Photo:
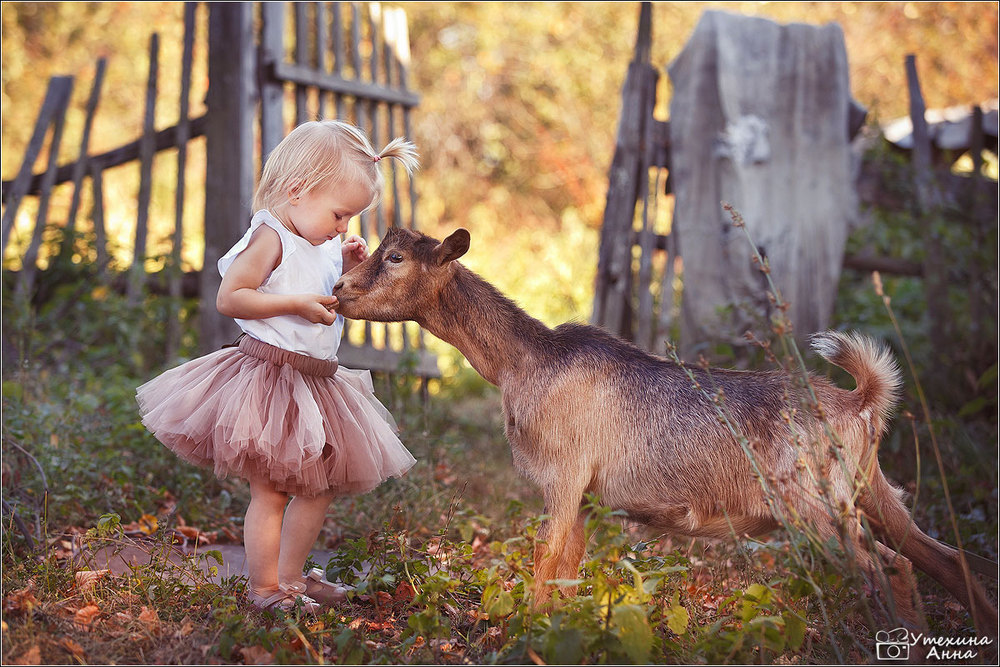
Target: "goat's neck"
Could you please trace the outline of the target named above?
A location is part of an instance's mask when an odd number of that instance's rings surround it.
[[[456,262],[452,278],[442,290],[436,307],[424,313],[422,326],[436,336],[456,347],[468,360],[475,370],[492,384],[503,387],[504,381],[517,376],[542,347],[545,337],[551,330],[542,323],[529,315],[490,284]]]

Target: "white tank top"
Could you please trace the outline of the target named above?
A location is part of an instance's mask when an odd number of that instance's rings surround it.
[[[282,250],[281,261],[257,290],[269,294],[295,294],[310,293],[330,295],[342,274],[343,264],[341,242],[337,237],[316,247],[290,231],[268,211],[260,210],[252,217],[249,230],[218,262],[218,269],[223,276],[236,257],[247,247],[253,234],[262,223],[275,230],[280,237]],[[235,319],[243,331],[254,338],[283,349],[321,359],[332,359],[336,357],[344,326],[344,318],[338,314],[333,325],[313,323],[297,315],[283,315],[255,320]]]

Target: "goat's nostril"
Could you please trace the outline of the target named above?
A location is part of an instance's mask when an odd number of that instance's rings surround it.
[[[339,290],[343,287],[344,282],[341,278],[335,285],[333,289],[334,291],[338,291]]]

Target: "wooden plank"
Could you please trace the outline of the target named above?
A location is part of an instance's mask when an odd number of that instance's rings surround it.
[[[652,117],[658,73],[648,84],[653,89],[650,95],[649,116],[645,121],[642,150],[638,176],[640,187],[638,197],[642,204],[642,228],[640,232],[640,259],[638,277],[638,311],[635,341],[642,349],[651,350],[653,343],[653,318],[654,300],[651,288],[652,284],[652,268],[655,243],[653,228],[655,217],[655,209],[659,194],[658,187],[654,187],[652,193],[649,188],[650,168],[656,155],[655,138],[656,127]],[[654,214],[650,215],[650,201],[652,197]],[[655,177],[658,183],[659,170],[655,170]]]
[[[72,91],[73,77],[51,77],[32,135],[27,146],[19,173],[12,183],[5,182],[3,188],[5,208],[0,227],[2,231],[2,244],[0,252],[5,252],[9,237],[21,202],[26,195],[39,193],[42,175],[37,176],[38,185],[34,185],[35,180],[32,176],[32,170],[44,143],[45,137],[53,118],[66,104]]]
[[[638,171],[641,158],[640,145],[645,133],[645,125],[651,118],[655,95],[655,86],[648,85],[659,76],[649,62],[651,45],[651,8],[648,2],[641,4],[634,58],[628,68],[622,95],[622,108],[616,140],[616,146],[609,174],[609,183],[599,249],[598,266],[592,323],[603,327],[615,334],[631,338],[631,295],[632,287],[631,246],[624,243],[631,235],[640,182]]]
[[[213,110],[206,129],[207,157],[205,196],[205,232],[204,269],[201,273],[200,346],[203,353],[216,350],[235,339],[238,329],[232,319],[221,316],[214,305],[221,279],[216,262],[239,238],[248,226],[254,181],[253,111],[256,100],[255,61],[252,6],[248,3],[209,3],[209,74],[208,107]]]
[[[670,338],[673,314],[673,310],[676,304],[673,286],[675,274],[675,263],[678,257],[678,248],[679,244],[677,234],[676,217],[671,221],[671,233],[666,236],[658,236],[664,243],[664,249],[667,254],[664,270],[660,284],[660,302],[657,317],[656,331],[650,351],[656,354],[662,355],[666,353],[666,344]]]
[[[343,77],[344,51],[344,29],[341,11],[341,4],[338,2],[332,2],[331,9],[333,24],[332,30],[333,36],[333,62],[332,75],[339,77]],[[342,95],[335,91],[333,92],[336,117],[343,118],[345,113],[344,102]]]
[[[86,171],[92,171],[92,163],[99,162],[104,170],[132,162],[139,157],[141,138],[115,149],[86,158]],[[176,135],[176,125],[156,132],[154,139],[155,151],[159,152],[175,147]],[[53,185],[58,185],[72,180],[78,160],[58,166]],[[40,195],[43,173],[33,175],[29,173],[27,187],[20,196]],[[204,137],[207,121],[206,116],[202,115],[190,121],[190,138]],[[1,186],[6,199],[8,192],[14,192],[16,181],[3,181]]]
[[[910,115],[913,128],[913,142],[912,161],[914,174],[916,214],[923,230],[924,260],[924,287],[928,311],[929,335],[933,355],[939,363],[944,361],[944,353],[950,341],[951,308],[949,304],[945,262],[941,240],[934,228],[934,214],[941,208],[941,198],[932,168],[932,147],[925,115],[926,107],[922,96],[914,55],[906,55],[905,61],[909,98]]]
[[[322,73],[299,65],[283,63],[273,63],[270,69],[273,77],[303,85],[311,85],[326,91],[358,97],[373,101],[400,105],[404,107],[413,108],[419,105],[420,95],[409,91],[392,90],[363,81],[348,80],[334,74]]]
[[[109,269],[110,257],[108,252],[103,200],[103,166],[99,160],[91,160],[88,164],[90,172],[92,195],[92,206],[91,217],[94,228],[97,259],[101,274],[106,277]]]
[[[396,24],[394,52],[398,78],[399,89],[408,91],[408,83],[410,55],[405,9],[395,7]],[[410,229],[417,229],[417,194],[414,179],[411,175],[408,179],[409,198],[408,224]],[[402,106],[402,111],[404,136],[412,140],[411,110],[408,106]],[[425,349],[425,341],[423,328],[416,326],[416,349],[421,350]]]
[[[398,373],[400,369],[414,352],[399,352],[388,349],[376,348],[370,345],[355,346],[345,340],[338,351],[338,361],[346,367],[351,368],[366,369],[378,372],[391,373]],[[419,351],[413,374],[424,378],[437,378],[441,376],[437,363],[436,356],[426,351]]]
[[[306,71],[313,71],[309,61],[309,29],[310,23],[308,15],[308,4],[300,2],[293,2],[295,22],[295,53],[296,65]],[[307,84],[300,82],[295,83],[295,111],[296,125],[303,123],[311,119],[308,108]]]
[[[283,112],[284,100],[284,83],[269,76],[262,76],[260,86],[261,105],[260,109],[261,155],[262,164],[270,153],[284,137],[285,129]],[[284,52],[285,3],[262,3],[261,60],[259,65],[265,72],[272,69],[274,64],[283,62]]]
[[[329,71],[328,64],[329,41],[328,36],[328,30],[329,26],[326,13],[326,3],[322,2],[314,2],[316,21],[316,67],[318,71],[325,73]],[[327,118],[326,105],[327,91],[319,91],[318,100],[318,118],[323,119]]]
[[[184,9],[184,33],[182,51],[181,82],[181,91],[179,103],[179,117],[177,125],[177,179],[175,193],[175,221],[171,254],[171,261],[168,267],[168,290],[170,298],[167,322],[165,358],[175,359],[179,350],[182,333],[180,323],[180,301],[182,294],[183,271],[181,266],[183,245],[185,189],[186,184],[185,179],[187,160],[187,147],[189,128],[189,109],[195,27],[195,14],[198,3],[186,1]]]
[[[86,158],[89,151],[89,141],[95,115],[101,92],[106,69],[106,58],[100,58],[97,62],[95,76],[88,101],[84,125],[78,157],[72,173],[73,191],[70,207],[67,217],[64,232],[62,253],[72,253],[72,240],[75,230],[76,218],[82,194],[82,182],[86,172]]]
[[[609,176],[609,182],[598,262],[598,278],[592,322],[617,335],[631,338],[631,319],[632,261],[631,246],[624,242],[630,238],[641,179],[639,171],[642,158],[640,146],[645,124],[651,113],[655,94],[656,69],[647,63],[633,61],[629,66],[623,93],[622,112],[615,152]]]
[[[147,252],[148,220],[152,189],[152,170],[155,151],[155,115],[157,82],[158,76],[159,36],[156,32],[150,37],[149,54],[149,70],[146,93],[143,137],[140,144],[140,180],[138,196],[138,206],[132,266],[130,272],[131,277],[127,299],[130,304],[137,304],[142,292]]]
[[[54,183],[59,150],[72,86],[71,77],[65,95],[60,98],[60,107],[54,110],[53,119],[53,133],[49,148],[49,163],[42,182],[37,218],[31,241],[22,261],[23,270],[21,278],[18,283],[17,293],[24,298],[32,293],[34,282],[34,277],[37,270],[37,258],[44,232],[47,225],[47,219],[50,197]]]

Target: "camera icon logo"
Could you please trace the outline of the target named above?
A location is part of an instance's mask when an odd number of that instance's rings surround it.
[[[880,631],[876,632],[875,639],[876,659],[882,661],[907,661],[909,658],[909,652],[908,631],[904,628],[898,628],[891,631]]]

